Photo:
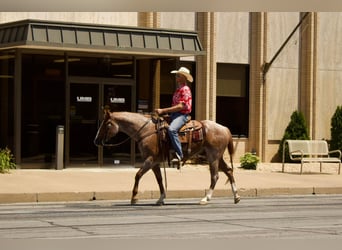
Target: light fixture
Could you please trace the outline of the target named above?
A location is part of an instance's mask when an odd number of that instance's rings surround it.
[[[70,62],[76,62],[80,61],[80,58],[68,58],[67,61]],[[65,61],[65,59],[63,58],[61,59],[56,59],[55,58],[54,63],[64,63]]]
[[[12,75],[0,75],[0,79],[12,79],[15,77]]]
[[[11,59],[15,58],[15,56],[10,54],[6,54],[4,55],[0,55],[0,60],[4,60]]]
[[[112,62],[111,65],[116,66],[130,65],[134,62],[130,61],[123,61],[121,62]]]
[[[129,74],[115,74],[112,76],[116,77],[120,77],[129,78],[133,76]]]

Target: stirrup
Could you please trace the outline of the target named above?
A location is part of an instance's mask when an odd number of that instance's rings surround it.
[[[171,160],[173,161],[171,161],[173,166],[176,166],[179,171],[180,168],[182,163],[183,166],[184,164],[183,159],[179,156],[177,152],[175,152],[175,156],[177,156]]]
[[[181,167],[181,162],[176,158],[175,158],[171,160],[172,167],[175,168],[175,167],[179,170]]]

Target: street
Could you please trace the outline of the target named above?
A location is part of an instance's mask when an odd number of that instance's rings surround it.
[[[187,199],[167,200],[165,206],[156,206],[152,200],[141,200],[136,206],[131,206],[128,201],[105,201],[58,203],[28,203],[0,205],[0,239],[100,239],[104,238],[115,239],[253,239],[342,239],[342,195],[312,195],[310,196],[283,196],[264,198],[243,198],[239,204],[235,205],[229,199],[215,198],[208,205],[202,206],[198,204],[198,199]]]

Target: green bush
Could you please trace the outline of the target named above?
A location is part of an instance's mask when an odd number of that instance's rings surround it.
[[[7,147],[4,149],[0,149],[0,173],[5,173],[9,172],[10,169],[14,169],[16,166],[16,164],[14,162],[14,157],[9,149]]]
[[[331,120],[331,133],[330,150],[338,150],[336,149],[342,150],[342,106],[338,106]]]
[[[249,152],[248,152],[241,156],[240,159],[240,163],[242,168],[247,169],[253,169],[255,170],[260,160],[258,156]]]
[[[291,119],[286,129],[283,137],[279,145],[278,152],[278,158],[279,156],[281,160],[282,159],[283,151],[283,145],[284,141],[289,139],[296,140],[309,140],[310,138],[308,133],[308,129],[306,123],[303,113],[299,111],[294,111],[291,116]],[[285,162],[291,162],[288,151],[288,145],[286,145],[285,148]]]

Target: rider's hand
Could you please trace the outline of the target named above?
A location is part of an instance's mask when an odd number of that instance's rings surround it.
[[[159,109],[155,109],[155,112],[159,115],[161,115],[163,113],[162,109],[158,108]]]

